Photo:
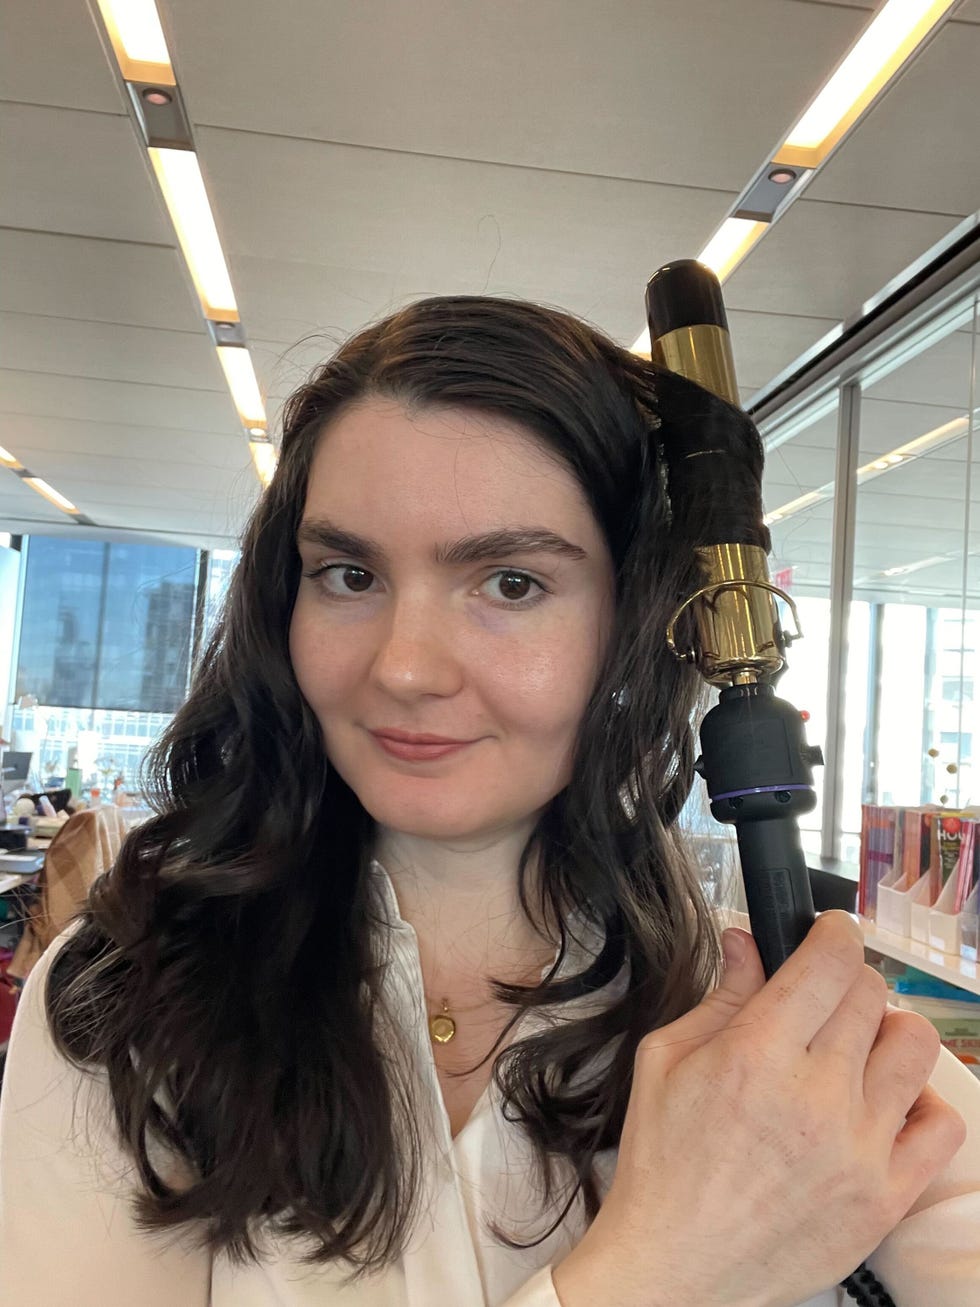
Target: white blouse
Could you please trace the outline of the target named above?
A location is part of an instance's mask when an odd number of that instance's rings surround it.
[[[0,1301],[34,1307],[351,1307],[560,1307],[550,1270],[582,1236],[585,1226],[580,1199],[555,1233],[533,1249],[514,1251],[496,1241],[485,1227],[489,1217],[526,1239],[549,1227],[536,1198],[532,1152],[520,1129],[504,1120],[492,1080],[455,1140],[451,1134],[429,1042],[416,933],[400,916],[392,882],[379,863],[371,867],[390,925],[386,996],[412,1038],[426,1124],[427,1212],[397,1264],[350,1286],[341,1267],[303,1265],[295,1243],[265,1237],[262,1264],[238,1269],[225,1257],[194,1248],[185,1226],[166,1236],[136,1229],[125,1199],[135,1182],[133,1166],[115,1138],[104,1071],[93,1077],[79,1072],[55,1052],[43,1014],[43,988],[54,955],[77,926],[71,926],[52,943],[29,976],[18,1004],[0,1100]],[[944,1049],[930,1082],[968,1121],[969,1137],[952,1162],[868,1261],[900,1307],[976,1307],[980,1300],[980,1081]],[[799,1307],[840,1307],[851,1300],[832,1284]],[[597,1158],[601,1194],[607,1190],[615,1165],[615,1149]],[[524,1017],[510,1036],[525,1035],[553,1017],[539,1010]],[[623,975],[598,994],[575,1001],[574,1007],[607,1002]],[[562,965],[562,975],[581,969],[583,952],[573,947]]]

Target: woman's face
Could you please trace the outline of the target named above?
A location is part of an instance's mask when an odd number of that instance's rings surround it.
[[[575,735],[611,633],[615,588],[613,564],[599,527],[575,479],[530,433],[506,420],[452,408],[427,409],[410,416],[398,401],[371,397],[347,409],[321,435],[312,465],[297,543],[303,567],[290,629],[290,657],[301,691],[320,723],[329,760],[378,823],[395,831],[435,840],[484,835],[523,823],[569,783]],[[388,729],[468,741],[467,746],[438,758],[409,762],[388,754],[372,733]],[[461,554],[460,543],[491,533],[533,530],[559,537],[573,547],[563,554],[526,542],[518,549],[495,545]],[[335,538],[338,531],[361,538],[361,545]],[[456,557],[439,558],[455,542]]]

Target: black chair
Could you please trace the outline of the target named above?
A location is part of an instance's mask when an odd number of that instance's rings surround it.
[[[43,796],[48,798],[56,812],[67,809],[72,796],[72,791],[68,788],[46,791],[41,794],[29,794],[20,796],[29,798],[34,802],[36,811],[40,814],[39,801]]]
[[[841,909],[851,913],[856,912],[857,891],[858,886],[856,881],[824,870],[808,867],[808,871],[815,910],[819,912],[832,909]]]

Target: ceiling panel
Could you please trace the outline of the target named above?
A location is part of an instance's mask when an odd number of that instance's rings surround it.
[[[737,376],[742,386],[758,390],[838,324],[836,319],[784,314],[780,315],[731,309],[727,313]]]
[[[86,513],[99,523],[139,530],[193,534],[197,533],[226,541],[235,541],[257,497],[257,482],[252,474],[245,470],[238,485],[231,488],[227,495],[216,497],[210,509],[192,508],[177,508],[161,504],[151,507],[121,503],[114,499],[90,499],[86,501]]]
[[[150,184],[149,164],[138,143],[130,118],[20,104],[0,104],[0,167],[5,178],[17,177],[17,185],[6,184],[0,192],[0,225],[31,230],[40,230],[168,245],[175,243],[164,207]]]
[[[277,263],[340,266],[384,276],[385,296],[361,307],[360,323],[426,294],[465,293],[515,294],[549,301],[602,322],[613,335],[631,344],[643,325],[643,291],[647,277],[660,263],[692,253],[721,219],[732,196],[714,192],[359,149],[202,128],[198,136],[208,182],[224,222],[227,250],[245,321],[258,338],[277,341],[276,321],[286,314],[295,322],[295,304],[283,297],[273,271],[253,300],[252,259],[268,259],[270,247],[278,251]],[[304,332],[337,326],[336,315],[325,296],[303,328]]]
[[[980,67],[980,26],[947,24],[821,170],[806,192],[807,198],[892,207],[965,216],[980,206],[980,165],[977,148],[977,117],[964,110],[964,92],[977,78]]]
[[[177,331],[203,333],[201,315],[192,299],[182,261],[176,249],[164,247],[0,228],[0,310],[48,316],[119,323]]]
[[[862,402],[860,417],[860,457],[866,461],[920,436],[926,434],[947,423],[966,410],[907,402],[895,402],[870,399]],[[964,458],[962,439],[949,441],[929,451],[930,459],[949,460],[962,463]]]
[[[24,483],[8,469],[0,468],[0,529],[5,530],[11,529],[4,524],[12,518],[20,516],[34,517],[43,522],[51,522],[65,519],[64,515],[40,495]]]
[[[964,442],[959,442],[959,462],[951,459],[939,460],[926,455],[904,467],[899,465],[892,470],[863,484],[860,491],[862,502],[873,501],[882,505],[900,498],[921,496],[924,504],[938,499],[944,501],[948,510],[948,519],[955,519],[964,512],[966,501],[965,461]],[[927,507],[923,515],[928,516]]]
[[[31,3],[6,3],[3,14],[3,40],[0,44],[0,92],[5,100],[114,113],[124,112],[123,98],[102,49],[87,6],[77,0],[31,0]]]
[[[934,345],[908,360],[865,390],[867,401],[887,400],[948,406],[966,412],[970,401],[971,374],[973,369],[973,334],[952,332]]]
[[[185,498],[188,503],[209,502],[217,494],[224,494],[233,480],[242,470],[251,467],[247,446],[240,442],[238,462],[233,469],[196,462],[191,466],[164,459],[165,450],[158,450],[155,461],[132,456],[122,459],[105,454],[94,454],[89,451],[33,450],[29,459],[31,471],[49,480],[54,476],[71,483],[76,492],[80,484],[86,487],[86,494],[93,495],[95,486],[104,487],[107,493],[97,497],[127,499],[131,493],[139,493],[139,498],[129,500],[135,503],[159,503],[160,491],[167,491],[168,502],[176,494],[175,503]],[[132,490],[122,493],[127,486]]]
[[[501,0],[489,5],[461,4],[456,0],[380,0],[367,6],[341,0],[295,0],[277,7],[261,0],[163,0],[178,73],[195,123],[402,151],[739,191],[861,28],[865,16],[849,10],[792,5],[780,0],[684,0],[684,4],[609,0],[599,6],[587,0]]]
[[[0,425],[9,448],[27,464],[36,450],[92,458],[95,465],[103,458],[117,460],[122,467],[164,458],[177,470],[175,475],[187,476],[188,466],[198,475],[203,467],[236,472],[248,457],[247,447],[240,433],[217,433],[204,430],[188,431],[129,423],[91,422],[70,418],[0,413]]]
[[[154,543],[173,546],[184,545],[194,548],[211,549],[235,549],[238,544],[238,534],[223,532],[209,533],[199,529],[180,531],[157,528],[150,529],[144,525],[131,528],[104,522],[92,527],[79,526],[70,521],[65,515],[59,514],[59,521],[46,521],[27,515],[19,517],[5,515],[3,528],[15,534],[26,535],[36,534],[107,541]]]
[[[160,386],[107,381],[0,369],[0,407],[8,412],[57,418],[80,418],[91,421],[143,424],[149,421],[160,427],[187,430],[202,430],[240,434],[241,428],[228,393],[189,390]]]
[[[834,458],[822,450],[803,447],[797,448],[795,442],[790,442],[767,454],[763,484],[763,498],[767,511],[772,511],[792,499],[833,481],[835,473]]]
[[[106,512],[110,521],[115,507],[124,506],[134,509],[161,511],[160,494],[151,483],[132,481],[116,483],[74,478],[67,469],[59,472],[58,487],[73,503],[87,515],[98,519]],[[196,493],[186,487],[180,489],[168,488],[166,511],[179,513],[213,512],[215,504],[225,504],[226,496],[223,490],[218,496],[214,492]],[[50,481],[52,469],[45,469],[42,462],[31,470]]]
[[[880,0],[790,0],[791,3],[800,3],[830,5],[836,7],[845,6],[867,10],[871,10],[880,7]],[[965,0],[955,11],[952,21],[974,23],[980,23],[980,0]]]
[[[811,315],[842,320],[856,313],[865,302],[957,224],[947,217],[895,210],[869,208],[798,199],[724,284],[728,307],[792,313],[804,306]]]
[[[0,336],[5,341],[4,362],[7,368],[213,391],[228,395],[218,358],[202,326],[197,334],[0,312]]]

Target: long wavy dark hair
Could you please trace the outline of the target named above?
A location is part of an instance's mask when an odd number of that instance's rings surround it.
[[[133,1217],[144,1230],[202,1221],[207,1245],[241,1264],[259,1258],[254,1224],[314,1243],[304,1262],[344,1261],[353,1279],[397,1259],[410,1232],[420,1185],[421,1146],[410,1078],[378,1043],[384,1000],[374,957],[367,857],[375,824],[325,756],[319,723],[299,692],[286,643],[301,564],[295,542],[316,442],[345,406],[369,395],[396,398],[412,410],[444,404],[519,422],[572,472],[590,504],[615,563],[616,607],[612,639],[580,724],[571,781],[541,813],[518,866],[521,903],[530,920],[559,922],[560,959],[539,985],[494,985],[497,997],[521,1013],[596,992],[622,972],[626,991],[598,1015],[574,1015],[497,1052],[492,1066],[509,1117],[527,1133],[540,1164],[545,1204],[562,1189],[562,1218],[579,1196],[591,1221],[599,1207],[594,1156],[619,1142],[640,1037],[690,1011],[718,978],[719,935],[677,819],[691,788],[700,677],[668,653],[664,631],[674,607],[701,581],[694,552],[671,511],[664,458],[672,423],[707,418],[706,392],[627,351],[578,318],[534,304],[490,297],[436,297],[415,303],[355,335],[292,396],[285,408],[279,466],[251,518],[220,622],[194,672],[189,696],[150,757],[147,779],[155,816],[130,832],[112,869],[99,879],[53,962],[44,998],[60,1052],[78,1067],[104,1069],[123,1146],[134,1158],[143,1187],[133,1195]],[[585,970],[557,981],[573,911],[593,923],[603,944]],[[187,1183],[171,1184],[150,1159],[150,1139],[163,1145],[186,1167]],[[531,904],[525,881],[532,854],[540,870],[540,901]],[[602,1074],[585,1074],[601,1053]],[[502,1241],[525,1247],[494,1224]]]

